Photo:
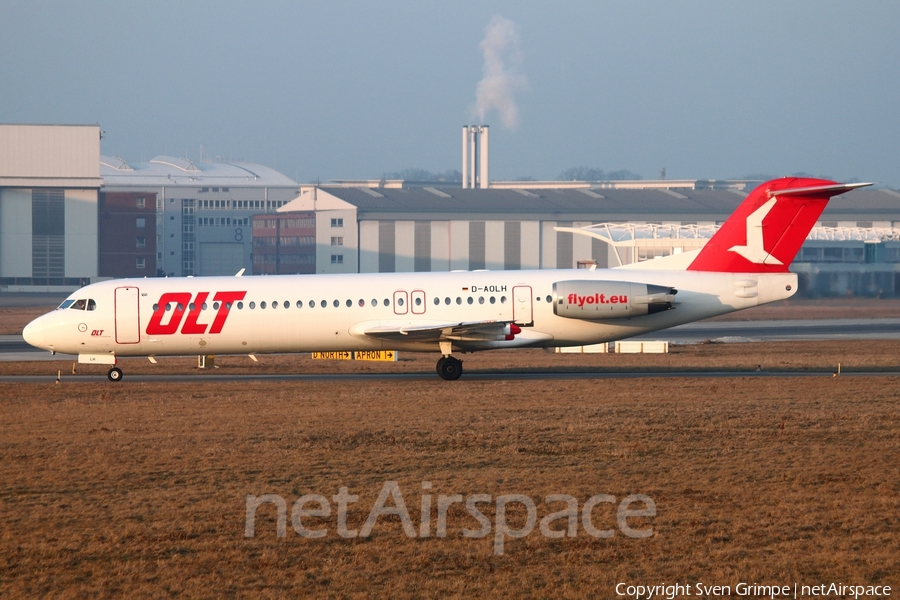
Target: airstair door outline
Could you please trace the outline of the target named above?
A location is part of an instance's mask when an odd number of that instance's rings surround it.
[[[527,327],[533,326],[533,315],[532,292],[531,286],[513,286],[513,320],[516,325]]]
[[[407,292],[402,290],[394,291],[393,298],[393,302],[394,310],[395,314],[400,315],[407,314],[408,312],[407,300],[408,296]]]
[[[411,293],[411,310],[413,314],[424,314],[426,310],[426,296],[424,291],[416,290]]]
[[[139,295],[139,289],[135,287],[117,287],[115,291],[115,339],[117,344],[135,344],[140,342]]]

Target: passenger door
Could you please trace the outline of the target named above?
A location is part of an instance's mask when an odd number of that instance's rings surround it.
[[[117,344],[135,344],[140,342],[139,297],[139,289],[135,287],[120,287],[115,289],[115,338]]]
[[[532,290],[531,286],[513,286],[513,320],[516,325],[527,327],[528,326],[533,326],[533,317]]]

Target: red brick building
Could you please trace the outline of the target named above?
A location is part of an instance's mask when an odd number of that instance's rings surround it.
[[[148,192],[101,192],[98,199],[98,274],[102,277],[152,277],[157,275],[157,249],[156,194]]]
[[[254,216],[252,222],[253,274],[312,274],[316,272],[316,225],[314,212],[298,213],[300,212],[259,215]]]

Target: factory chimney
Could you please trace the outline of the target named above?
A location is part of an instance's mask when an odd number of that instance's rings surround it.
[[[485,189],[489,187],[489,127],[485,125],[479,126],[474,125],[462,127],[462,189],[469,189],[480,188]]]

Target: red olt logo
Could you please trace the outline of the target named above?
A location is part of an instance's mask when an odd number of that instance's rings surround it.
[[[147,335],[170,335],[176,333],[183,320],[180,333],[197,335],[206,333],[213,334],[220,334],[231,309],[232,303],[244,299],[246,291],[216,292],[213,301],[221,303],[211,324],[198,323],[203,305],[209,296],[209,292],[198,292],[191,309],[185,310],[191,306],[192,293],[183,292],[166,293],[161,296],[157,304],[158,308],[153,313],[146,330]],[[167,322],[163,323],[164,318],[167,314],[166,305],[171,305],[173,309]]]

